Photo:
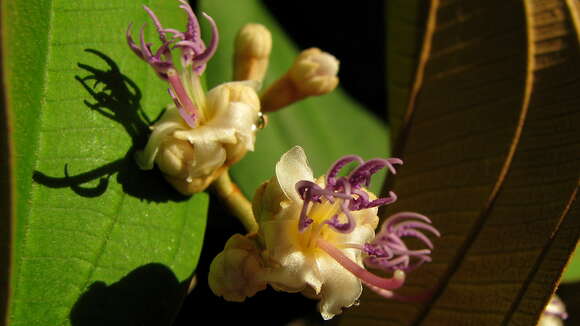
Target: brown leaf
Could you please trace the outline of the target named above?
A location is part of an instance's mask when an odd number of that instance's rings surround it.
[[[580,234],[580,220],[576,198],[579,178],[580,128],[580,53],[578,33],[578,13],[571,0],[508,1],[504,0],[466,1],[431,1],[422,55],[407,113],[404,130],[394,153],[404,158],[405,165],[395,179],[387,181],[400,198],[385,215],[404,210],[417,211],[431,217],[443,235],[436,243],[433,261],[411,275],[402,294],[432,292],[432,298],[419,305],[386,300],[366,291],[358,308],[350,309],[342,320],[343,324],[445,325],[534,325],[553,291]]]
[[[421,43],[425,27],[427,13],[429,5],[427,1],[421,0],[391,0],[386,2],[386,32],[387,36],[386,43],[387,53],[386,57],[387,69],[386,73],[388,109],[391,138],[391,142],[395,143],[403,122],[415,76],[417,72],[417,62],[421,53]]]

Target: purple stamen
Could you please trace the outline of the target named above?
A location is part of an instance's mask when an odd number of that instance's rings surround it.
[[[397,158],[383,159],[373,159],[365,162],[363,159],[355,155],[349,155],[341,158],[334,163],[328,171],[326,178],[326,184],[324,189],[313,182],[304,180],[296,183],[296,190],[304,201],[300,216],[299,226],[299,230],[302,231],[314,221],[307,216],[312,201],[320,204],[323,196],[329,203],[334,203],[338,199],[343,201],[340,204],[340,213],[321,222],[328,225],[336,231],[343,233],[349,233],[353,231],[356,226],[356,221],[351,211],[355,211],[391,204],[396,201],[397,197],[393,192],[389,192],[389,197],[379,198],[371,201],[370,196],[362,186],[369,186],[371,177],[385,166],[395,174],[394,164],[402,164],[401,160]],[[360,164],[353,172],[346,176],[338,177],[338,174],[348,163],[356,162]],[[346,217],[346,222],[340,223],[340,216]]]
[[[405,281],[405,273],[401,271],[395,271],[393,278],[382,278],[368,271],[350,259],[340,250],[335,247],[328,242],[322,239],[318,239],[317,242],[319,248],[320,248],[328,254],[339,263],[339,264],[352,273],[364,283],[383,290],[393,290],[402,286]]]
[[[148,7],[144,5],[143,6],[144,10],[147,12],[153,22],[158,33],[161,41],[164,43],[168,42],[167,41],[166,32],[163,28],[159,20],[152,10]]]
[[[367,161],[361,165],[350,174],[349,178],[349,182],[352,184],[353,188],[357,188],[363,185],[367,188],[369,186],[371,177],[380,170],[386,167],[392,172],[390,173],[396,174],[396,171],[394,167],[395,164],[403,164],[402,160],[398,159],[399,158],[381,159],[378,158]]]
[[[188,17],[188,20],[186,26],[186,31],[184,32],[185,36],[184,38],[193,40],[197,41],[201,41],[200,30],[199,23],[196,16],[187,1],[183,0],[178,0],[181,4],[179,7],[185,11]]]
[[[365,260],[365,264],[373,267],[391,271],[396,270],[412,271],[424,263],[432,261],[430,256],[433,245],[430,239],[422,232],[416,229],[421,229],[432,233],[437,236],[440,236],[439,231],[431,225],[430,219],[423,215],[409,212],[400,212],[390,217],[384,222],[380,232],[376,236],[370,243],[365,244],[363,251],[369,256]],[[402,238],[404,237],[415,237],[431,249],[412,250],[408,249]],[[408,219],[418,219],[423,221],[406,220]],[[413,257],[414,263],[411,263]]]
[[[152,10],[148,7],[144,5],[144,9],[148,14],[153,22],[162,44],[160,49],[155,56],[152,55],[151,44],[144,41],[143,29],[141,33],[141,46],[137,47],[130,34],[131,25],[130,24],[127,33],[127,41],[131,49],[141,58],[150,64],[162,78],[166,80],[165,71],[170,68],[174,68],[171,62],[170,48],[180,48],[182,51],[182,62],[184,67],[193,66],[192,68],[198,75],[202,74],[206,64],[216,51],[219,39],[217,27],[215,22],[211,17],[204,13],[202,14],[210,23],[212,31],[212,38],[210,44],[207,48],[201,38],[199,23],[192,9],[186,1],[180,0],[181,4],[179,7],[183,9],[187,15],[187,23],[185,32],[180,32],[176,29],[164,28],[159,20]],[[167,36],[168,33],[173,34],[171,40]],[[161,60],[162,55],[166,60]]]
[[[336,183],[336,176],[341,169],[346,165],[354,161],[357,161],[362,164],[364,160],[358,156],[354,155],[347,155],[349,156],[345,156],[338,160],[332,165],[327,173],[326,182],[327,186],[334,186]]]
[[[180,8],[186,12],[187,18],[186,30],[182,32],[169,28],[164,28],[155,13],[148,7],[144,5],[144,9],[151,18],[162,44],[154,54],[151,48],[152,44],[145,41],[144,26],[140,32],[139,47],[131,36],[132,23],[128,28],[126,34],[127,43],[133,52],[140,58],[152,66],[160,78],[169,82],[171,86],[170,94],[184,120],[192,128],[196,126],[198,114],[198,109],[185,89],[184,84],[191,83],[189,79],[184,81],[177,72],[172,60],[171,49],[180,48],[182,53],[181,60],[184,69],[191,69],[198,75],[202,75],[206,64],[216,51],[219,38],[216,23],[211,17],[203,12],[203,16],[209,21],[212,31],[212,39],[207,49],[201,37],[199,22],[186,0],[180,0]],[[173,34],[169,39],[168,34]]]
[[[219,35],[216,23],[208,14],[202,13],[202,14],[210,23],[212,31],[212,37],[209,46],[201,53],[197,54],[195,58],[193,59],[195,64],[196,69],[202,65],[205,67],[205,65],[214,54],[217,49],[217,46],[219,42]]]

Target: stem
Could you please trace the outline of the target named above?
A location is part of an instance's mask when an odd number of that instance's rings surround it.
[[[233,215],[235,215],[242,224],[249,234],[257,232],[259,227],[254,216],[251,203],[242,193],[235,183],[232,182],[227,169],[226,171],[212,183],[212,188],[227,206]]]

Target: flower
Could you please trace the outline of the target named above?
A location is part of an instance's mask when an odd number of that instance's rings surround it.
[[[396,195],[391,191],[387,197],[378,198],[364,187],[369,187],[371,176],[385,167],[395,174],[395,166],[403,163],[398,158],[365,160],[353,155],[343,157],[333,164],[325,176],[315,179],[302,148],[296,146],[282,156],[276,167],[276,175],[257,190],[253,202],[253,209],[260,228],[255,241],[260,252],[253,252],[253,259],[260,259],[263,267],[259,273],[261,278],[277,290],[289,292],[300,292],[309,297],[320,300],[318,306],[323,318],[328,319],[356,303],[362,291],[362,283],[386,298],[397,298],[393,291],[404,284],[407,272],[430,260],[429,255],[433,246],[431,242],[421,230],[427,231],[439,236],[439,232],[431,226],[428,218],[417,213],[401,212],[386,220],[376,237],[375,230],[378,224],[378,207],[396,201]],[[425,243],[430,249],[410,250],[403,241],[403,237],[415,237]],[[393,273],[391,278],[380,277],[365,269],[365,265]],[[345,166],[352,163],[360,164],[346,176],[337,175]],[[213,264],[209,274],[219,273],[219,263]]]
[[[310,96],[317,96],[326,94],[332,91],[337,87],[339,80],[337,76],[339,68],[339,61],[332,55],[317,48],[311,48],[301,52],[295,60],[288,72],[270,86],[264,93],[261,98],[263,112],[272,112]]]
[[[186,28],[184,32],[164,27],[150,8],[143,6],[151,18],[158,33],[162,45],[155,51],[151,51],[152,44],[145,41],[143,28],[141,29],[139,46],[135,43],[131,35],[131,24],[127,31],[127,42],[135,54],[149,64],[160,78],[168,82],[170,95],[174,103],[168,106],[166,111],[158,122],[151,126],[152,133],[144,150],[137,153],[137,163],[141,169],[152,169],[156,163],[167,180],[180,192],[187,195],[202,191],[231,165],[240,160],[246,152],[254,149],[255,134],[261,120],[260,101],[256,92],[260,82],[250,81],[231,82],[219,85],[206,94],[201,84],[200,75],[204,72],[206,64],[216,51],[219,38],[216,24],[211,17],[203,13],[204,18],[209,21],[212,31],[212,38],[208,46],[202,40],[198,21],[191,8],[185,0],[180,0],[180,6],[187,14]],[[180,62],[181,68],[179,72],[173,61],[172,52],[178,48],[181,52]]]
[[[567,320],[568,316],[565,305],[557,295],[553,295],[544,310],[542,314],[538,323],[539,326],[563,326],[563,320]]]

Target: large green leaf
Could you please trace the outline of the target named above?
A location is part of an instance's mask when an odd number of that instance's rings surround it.
[[[332,93],[318,98],[311,98],[269,115],[270,121],[268,126],[257,135],[256,151],[247,155],[244,159],[232,168],[232,175],[247,195],[251,195],[260,183],[270,178],[273,174],[275,164],[282,154],[296,144],[304,147],[315,174],[322,175],[333,161],[346,154],[357,154],[366,159],[387,156],[389,152],[387,128],[346,95],[339,89]],[[283,75],[291,65],[298,52],[280,26],[272,18],[259,1],[241,1],[209,0],[201,2],[200,7],[217,21],[220,31],[220,44],[218,52],[208,65],[207,76],[209,85],[213,86],[232,79],[232,59],[234,38],[240,27],[249,22],[262,23],[272,31],[273,46],[269,69],[264,84],[265,88],[277,78]],[[374,182],[373,190],[380,190],[380,182]],[[377,181],[381,180],[382,176],[376,176]]]
[[[116,1],[29,0],[2,2],[3,79],[6,87],[8,121],[15,185],[11,190],[16,199],[13,217],[11,284],[8,317],[12,325],[100,325],[159,324],[169,322],[179,306],[199,256],[206,221],[207,195],[201,194],[188,198],[178,196],[156,172],[140,172],[132,159],[133,150],[141,148],[147,139],[147,122],[158,116],[169,100],[164,83],[126,47],[124,33],[131,21],[138,26],[149,20],[139,1],[123,0]],[[185,23],[184,15],[175,2],[157,0],[146,3],[165,21]],[[154,30],[149,23],[147,39],[155,39]]]
[[[400,199],[388,211],[414,210],[430,216],[443,235],[435,244],[433,262],[410,275],[405,289],[410,293],[432,293],[431,298],[415,305],[387,300],[367,292],[362,296],[360,308],[349,310],[342,322],[347,324],[383,325],[534,325],[553,292],[580,234],[580,222],[577,197],[579,175],[580,125],[580,55],[578,30],[579,20],[572,1],[558,0],[511,1],[434,1],[431,5],[424,41],[425,61],[419,64],[415,86],[417,91],[411,94],[406,130],[395,149],[406,162],[405,169],[388,181]]]

